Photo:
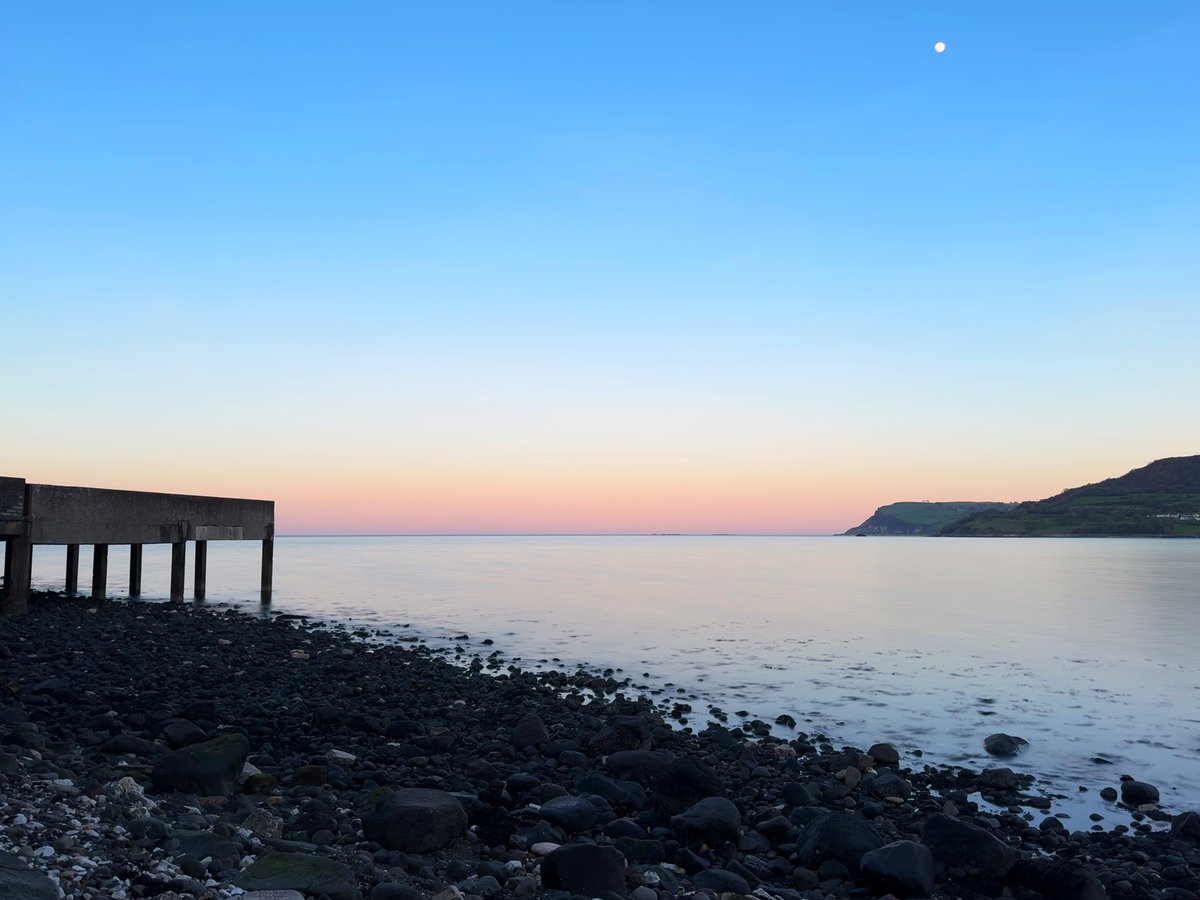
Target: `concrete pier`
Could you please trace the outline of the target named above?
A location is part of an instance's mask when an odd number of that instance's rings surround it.
[[[6,543],[3,593],[0,597],[0,613],[23,613],[27,608],[34,545],[67,545],[66,590],[78,591],[79,544],[94,545],[91,596],[102,599],[107,590],[108,548],[112,543],[130,545],[129,596],[136,597],[141,594],[142,546],[148,543],[172,544],[170,599],[180,602],[184,596],[187,541],[196,542],[194,595],[202,600],[206,591],[207,543],[211,540],[258,540],[262,542],[261,602],[270,602],[273,565],[274,503],[269,501],[33,484],[18,478],[0,477],[0,536]]]

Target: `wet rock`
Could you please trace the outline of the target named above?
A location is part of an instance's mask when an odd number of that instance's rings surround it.
[[[616,716],[590,740],[589,747],[595,754],[606,755],[622,751],[647,751],[651,749],[652,739],[651,722],[645,716]]]
[[[878,764],[893,766],[898,764],[900,759],[898,750],[890,743],[883,742],[872,745],[867,752]]]
[[[927,819],[922,831],[921,842],[929,847],[939,871],[952,868],[960,868],[970,875],[992,880],[1001,878],[1012,868],[1016,857],[1012,848],[982,828],[935,812]]]
[[[693,884],[697,890],[705,890],[719,895],[728,893],[745,895],[750,893],[751,889],[746,879],[736,873],[723,869],[711,868],[700,872],[692,877]]]
[[[243,734],[229,734],[173,751],[159,759],[152,771],[152,781],[157,791],[176,791],[207,796],[230,796],[238,789],[239,777],[249,752],[249,742]]]
[[[361,896],[355,885],[351,869],[344,864],[315,855],[296,853],[277,853],[259,859],[243,870],[235,880],[240,887],[250,891],[292,890],[311,895],[326,895],[332,900],[360,900]]]
[[[15,900],[57,900],[60,896],[58,886],[45,875],[32,869],[19,857],[0,850],[0,898]]]
[[[575,894],[583,894],[589,897],[595,897],[611,892],[624,895],[626,860],[614,847],[604,847],[594,844],[573,844],[558,848],[544,858],[541,869],[543,882],[547,888],[565,890]]]
[[[697,802],[686,811],[671,818],[671,827],[676,836],[685,843],[706,843],[712,845],[717,845],[727,841],[734,842],[739,838],[741,820],[739,810],[731,801],[722,797],[710,797]]]
[[[863,875],[878,887],[901,896],[920,897],[932,894],[934,882],[934,865],[931,852],[927,846],[908,840],[900,840],[868,852],[862,856],[860,864]]]
[[[975,777],[975,785],[982,790],[995,791],[1007,791],[1016,790],[1019,786],[1019,780],[1017,775],[1012,769],[1005,767],[985,769]]]
[[[384,797],[373,812],[363,820],[364,836],[388,849],[414,853],[423,853],[442,848],[463,835],[467,828],[467,816],[461,804],[450,794],[442,790],[413,788],[398,790]]]
[[[1174,837],[1200,847],[1200,813],[1193,811],[1187,811],[1176,817],[1172,823],[1170,833]]]
[[[546,726],[542,719],[535,713],[528,713],[519,720],[512,732],[512,742],[515,747],[522,748],[540,745],[549,741],[550,736]]]
[[[1157,803],[1160,798],[1158,789],[1150,784],[1134,780],[1122,781],[1120,786],[1122,803],[1135,807],[1145,804]]]
[[[841,862],[852,870],[857,870],[863,855],[884,845],[884,841],[866,819],[859,815],[848,812],[830,812],[819,815],[810,822],[801,833],[801,843],[798,849],[799,858],[803,865],[810,868],[819,866],[824,860],[833,859]]]
[[[989,755],[1004,757],[1015,755],[1028,745],[1028,741],[1023,738],[1001,733],[996,733],[984,738],[983,745],[985,750]]]
[[[597,809],[588,801],[578,797],[563,796],[553,798],[541,806],[540,815],[552,824],[562,828],[570,833],[580,832],[590,828],[597,818]]]
[[[1045,897],[1057,900],[1108,900],[1108,895],[1098,877],[1077,862],[1039,858],[1018,860],[1011,869],[1006,880],[1009,884],[1031,888]]]

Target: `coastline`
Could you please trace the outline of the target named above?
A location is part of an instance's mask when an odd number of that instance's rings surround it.
[[[919,851],[904,876],[934,878],[932,896],[970,898],[1015,888],[1032,897],[1112,896],[1179,897],[1200,871],[1200,819],[1187,812],[1173,818],[1146,805],[1130,829],[1072,832],[1024,791],[1031,781],[1001,764],[980,772],[898,758],[881,742],[876,757],[798,732],[787,739],[745,725],[691,733],[667,727],[662,708],[604,672],[524,671],[502,661],[498,651],[473,653],[467,667],[453,665],[427,646],[371,644],[358,635],[284,615],[263,619],[216,607],[38,595],[26,617],[0,622],[8,653],[0,655],[5,700],[0,721],[2,851],[61,881],[69,896],[126,898],[142,896],[225,897],[259,883],[245,876],[269,856],[328,861],[326,896],[431,897],[452,887],[467,896],[568,896],[580,875],[545,845],[598,847],[607,852],[580,866],[588,878],[603,870],[610,892],[643,900],[703,890],[716,894],[760,889],[778,897],[881,896],[904,889],[902,881],[863,857],[894,840],[932,848],[927,872]],[[445,791],[461,806],[472,829],[428,850],[406,851],[367,838],[381,795],[413,789]],[[164,789],[162,762],[187,747],[244,734],[249,763],[261,771],[214,796]],[[1151,820],[1172,821],[1170,832],[1153,830]],[[615,853],[620,856],[621,884],[613,881]],[[1137,863],[1142,858],[1164,862],[1156,870]]]

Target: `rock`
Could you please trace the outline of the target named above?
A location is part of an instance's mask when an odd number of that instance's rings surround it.
[[[1004,766],[997,768],[987,768],[974,778],[975,785],[982,790],[992,790],[1007,791],[1016,790],[1019,785],[1018,775],[1011,769]]]
[[[540,815],[552,824],[560,827],[569,832],[581,832],[589,828],[595,823],[598,813],[596,807],[583,798],[568,796],[559,796],[551,799],[541,806]]]
[[[684,812],[671,818],[671,827],[676,836],[685,843],[693,844],[704,843],[714,846],[727,842],[736,842],[739,838],[741,821],[738,809],[732,802],[723,797],[708,797],[696,803]]]
[[[177,833],[173,835],[179,844],[177,852],[199,859],[212,858],[223,868],[236,868],[240,859],[240,848],[236,843],[211,831],[198,831],[194,832]]]
[[[132,734],[124,733],[112,736],[101,745],[102,751],[109,754],[132,754],[144,757],[153,757],[159,755],[164,749],[161,745]]]
[[[1160,796],[1157,788],[1147,783],[1131,780],[1121,782],[1121,801],[1127,805],[1136,807],[1145,804],[1158,803]]]
[[[1110,802],[1116,801],[1119,795],[1116,789],[1111,787],[1105,787],[1100,791],[1100,795],[1103,800]]]
[[[863,855],[882,846],[884,842],[863,816],[848,812],[832,812],[822,814],[813,819],[801,833],[801,842],[798,851],[800,860],[805,867],[813,868],[828,859],[838,860],[854,871],[858,869]]]
[[[594,897],[610,892],[625,894],[625,859],[620,852],[611,847],[604,847],[594,844],[574,844],[561,847],[544,858],[541,869],[542,879],[546,887]]]
[[[692,877],[693,884],[697,890],[705,890],[719,895],[729,893],[745,895],[750,893],[750,886],[746,879],[736,873],[723,869],[711,868],[701,871]]]
[[[651,782],[664,772],[672,761],[673,757],[669,754],[659,751],[650,751],[631,750],[615,752],[609,755],[604,764],[618,777],[631,779],[643,785]]]
[[[425,853],[444,847],[463,835],[467,829],[467,816],[461,804],[450,793],[433,789],[402,789],[385,796],[373,812],[363,820],[364,836],[388,849],[412,853]]]
[[[198,726],[188,720],[179,718],[174,718],[166,721],[160,730],[172,748],[180,748],[208,740],[208,734]]]
[[[242,827],[258,838],[277,838],[281,836],[283,824],[282,820],[267,810],[260,808],[252,811],[242,822]]]
[[[407,884],[392,882],[382,882],[375,885],[369,896],[370,900],[424,900],[424,895],[417,889]],[[245,900],[244,896],[241,900]]]
[[[542,744],[550,741],[550,735],[542,719],[534,713],[529,713],[522,717],[514,728],[512,734],[512,744],[518,748],[523,748]]]
[[[724,785],[714,771],[706,763],[695,757],[687,756],[674,759],[660,776],[657,783],[657,789],[660,796],[688,803],[707,797],[725,795]]]
[[[1017,860],[1006,878],[1006,883],[1030,888],[1043,896],[1057,900],[1108,900],[1108,894],[1096,875],[1077,862],[1040,858]]]
[[[300,766],[293,774],[294,784],[302,786],[321,786],[325,784],[328,776],[327,766],[318,764]]]
[[[932,895],[934,882],[934,865],[931,852],[927,846],[908,840],[900,840],[868,852],[862,856],[860,864],[862,872],[868,879],[879,887],[901,896],[922,897]]]
[[[155,789],[161,792],[174,791],[210,796],[231,796],[238,788],[238,779],[249,752],[249,742],[243,734],[228,734],[170,752],[158,760],[152,771],[152,779]]]
[[[929,847],[938,869],[963,868],[969,875],[990,879],[1000,879],[1011,869],[1015,861],[1015,855],[1012,848],[982,828],[936,812],[927,819],[922,833],[921,842]]]
[[[1028,741],[1022,738],[1002,733],[996,733],[984,738],[983,745],[985,750],[989,755],[1004,757],[1015,755],[1028,745]]]
[[[886,772],[872,778],[867,788],[873,796],[880,799],[891,798],[907,799],[911,794],[912,788],[908,781],[892,772]]]
[[[60,895],[58,886],[45,875],[32,869],[19,857],[0,850],[0,900],[58,900]]]
[[[647,751],[651,749],[652,739],[651,722],[644,716],[622,716],[615,717],[590,740],[589,745],[595,754],[606,755],[622,751]]]
[[[361,895],[357,889],[350,868],[344,864],[315,855],[285,852],[262,857],[244,869],[234,881],[237,885],[247,890],[261,891],[280,890],[295,890],[305,894],[318,895],[325,894],[332,900],[360,900]]]
[[[580,781],[578,786],[580,791],[598,795],[615,807],[624,807],[641,810],[647,806],[647,800],[645,790],[639,783],[630,781],[618,782],[598,772],[590,772]]]
[[[1200,847],[1200,813],[1193,811],[1188,811],[1179,815],[1173,820],[1170,833],[1175,838],[1189,842]]]
[[[305,900],[304,895],[297,891],[291,890],[272,890],[268,891],[252,891],[239,895],[239,900]]]
[[[891,743],[876,743],[869,748],[867,752],[878,764],[885,765],[898,765],[900,757],[898,751]]]

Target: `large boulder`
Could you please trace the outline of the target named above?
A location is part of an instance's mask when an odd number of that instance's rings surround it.
[[[152,769],[153,786],[159,791],[176,791],[207,796],[229,796],[236,792],[243,767],[249,752],[249,741],[243,734],[228,734],[206,741],[193,744],[171,752],[159,759]]]
[[[372,813],[365,818],[363,824],[364,836],[387,849],[413,853],[424,853],[439,849],[465,834],[468,822],[466,813],[459,801],[447,792],[433,789],[402,789],[385,796]]]
[[[261,857],[241,872],[234,881],[237,885],[249,891],[279,891],[294,890],[306,895],[318,896],[325,895],[332,900],[360,900],[361,895],[357,888],[351,869],[346,865],[321,856],[301,853],[278,853]]]
[[[926,821],[920,841],[929,847],[939,871],[956,868],[964,870],[968,875],[993,880],[1003,878],[1013,866],[1016,858],[1013,849],[983,828],[950,817],[936,812]]]
[[[0,900],[58,900],[60,895],[58,886],[43,873],[33,870],[19,857],[0,850]]]
[[[899,840],[863,854],[860,862],[862,873],[875,885],[899,896],[924,897],[932,894],[934,883],[934,865],[931,852],[925,845],[907,840]]]
[[[855,813],[838,811],[819,815],[808,824],[801,834],[799,857],[803,865],[814,869],[827,859],[837,860],[852,870],[857,871],[864,855],[883,846],[884,841],[866,819]]]
[[[705,843],[714,846],[727,842],[735,842],[739,839],[741,821],[738,809],[731,801],[723,797],[708,797],[698,802],[682,813],[671,818],[671,826],[676,836],[684,843],[693,844]]]
[[[594,844],[573,844],[559,847],[544,858],[541,868],[541,874],[544,885],[549,888],[565,890],[571,893],[594,897],[610,893],[624,894],[626,860],[620,852],[611,846],[607,847]]]

